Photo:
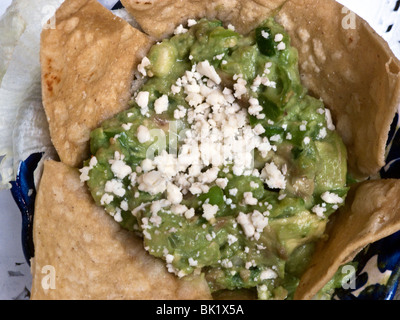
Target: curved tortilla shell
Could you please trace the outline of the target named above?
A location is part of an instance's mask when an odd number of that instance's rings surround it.
[[[121,0],[122,4],[134,17],[144,31],[151,36],[160,39],[172,34],[177,25],[187,23],[188,18],[196,19],[205,17],[218,19],[227,24],[232,23],[240,33],[247,33],[259,25],[265,18],[269,16],[287,0],[249,0],[245,1],[239,0],[138,0]]]
[[[42,75],[42,92],[43,102],[49,124],[51,138],[61,160],[69,166],[80,166],[83,160],[89,158],[89,140],[90,132],[104,120],[125,109],[131,95],[130,91],[134,70],[147,50],[150,43],[149,38],[123,20],[115,16],[95,0],[74,1],[66,0],[56,12],[55,20],[56,24],[54,29],[44,29],[41,35],[41,48],[40,55]]]
[[[78,170],[48,159],[44,164],[44,170],[36,198],[33,231],[35,250],[35,256],[32,262],[32,281],[31,300],[52,299],[75,299],[80,300],[127,299],[210,299],[211,297],[207,283],[203,277],[195,277],[186,280],[180,279],[167,271],[163,261],[149,255],[143,248],[143,240],[123,229],[101,208],[96,206],[86,186],[80,182]],[[54,271],[54,288],[45,289],[47,284],[51,284],[49,269]]]
[[[345,206],[335,213],[327,228],[328,240],[319,242],[315,252],[308,268],[302,277],[298,287],[295,293],[295,299],[309,300],[330,280],[341,265],[351,261],[359,251],[369,244],[379,240],[400,230],[400,180],[396,179],[380,180],[376,180],[366,181],[353,186],[347,196]]]

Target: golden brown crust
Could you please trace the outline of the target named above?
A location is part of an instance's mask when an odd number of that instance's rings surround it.
[[[205,17],[210,18],[216,18],[221,20],[227,24],[232,23],[238,31],[245,34],[252,30],[275,11],[282,4],[287,0],[248,0],[246,1],[238,0],[140,0],[122,0],[123,5],[134,17],[144,31],[148,34],[158,39],[171,35],[178,24],[186,24],[188,18],[196,19]]]
[[[71,166],[80,166],[83,160],[89,157],[89,133],[104,120],[125,109],[130,98],[130,88],[133,77],[133,72],[141,58],[140,54],[144,55],[150,42],[147,36],[132,27],[125,21],[115,16],[95,0],[75,1],[66,0],[56,12],[56,29],[45,29],[41,36],[41,50],[40,54],[42,73],[42,97],[50,129],[51,138],[61,160]]]
[[[143,248],[143,240],[123,229],[101,208],[97,207],[86,187],[80,180],[78,170],[62,163],[50,160],[45,162],[43,174],[36,199],[33,231],[35,251],[32,267],[33,280],[31,294],[32,299],[137,299],[211,299],[208,286],[204,278],[198,276],[188,280],[183,280],[168,272],[162,260],[150,256]],[[50,283],[50,267],[55,272],[54,288],[43,289]]]

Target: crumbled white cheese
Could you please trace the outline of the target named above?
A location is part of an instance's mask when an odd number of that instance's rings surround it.
[[[254,181],[251,181],[250,183],[250,187],[254,189],[255,189],[259,188],[259,184]]]
[[[170,254],[167,254],[165,257],[167,263],[172,263],[174,259],[174,256]]]
[[[209,61],[205,60],[206,61],[199,62],[197,65],[197,72],[201,73],[200,74],[205,76],[213,81],[214,83],[219,84],[221,83],[221,79],[220,77],[213,66],[211,65],[210,65]]]
[[[315,206],[310,210],[313,212],[318,216],[322,218],[324,218],[324,211],[325,213],[327,209],[319,204]]]
[[[243,197],[244,195],[244,204],[249,205],[257,205],[258,201],[257,199],[253,197],[253,193],[251,192],[244,192]]]
[[[327,133],[326,128],[321,128],[317,136],[317,139],[320,140],[324,139],[327,135]]]
[[[197,24],[197,21],[194,19],[188,19],[187,22],[188,27],[189,27],[193,26]]]
[[[156,113],[156,114],[160,114],[168,110],[168,96],[164,94],[154,102],[154,109]]]
[[[344,202],[343,198],[334,193],[332,193],[328,191],[326,191],[321,195],[321,199],[325,202],[331,204],[340,204]]]
[[[269,33],[267,31],[263,30],[261,32],[261,36],[266,39],[270,38],[269,37]]]
[[[116,208],[116,210],[113,217],[116,222],[122,222],[123,218],[122,220],[121,210],[120,208]]]
[[[153,170],[155,167],[152,160],[150,159],[144,159],[141,163],[141,167],[143,172],[147,172]],[[136,180],[136,177],[135,178]]]
[[[131,128],[133,124],[131,123],[125,123],[127,124],[122,124],[122,128],[127,131]]]
[[[168,207],[171,205],[171,202],[166,199],[160,199],[162,200],[158,200],[152,201],[150,209],[152,216],[150,220],[152,222],[158,226],[161,222],[161,218],[158,216],[158,212],[163,209],[163,208]]]
[[[236,236],[229,234],[228,237],[228,244],[231,245],[237,241],[238,241],[238,238]]]
[[[195,212],[194,208],[191,208],[187,210],[184,214],[184,215],[186,219],[190,219],[194,217],[195,213]]]
[[[188,260],[189,265],[193,267],[197,266],[198,265],[198,261],[193,259],[191,256]]]
[[[261,233],[268,224],[269,221],[268,218],[263,215],[263,214],[256,210],[254,210],[252,214],[251,212],[251,220],[253,225],[258,233]]]
[[[179,188],[175,185],[171,183],[167,185],[167,199],[173,204],[178,204],[182,202],[183,196]]]
[[[83,182],[90,180],[89,173],[98,162],[96,157],[94,155],[90,160],[88,166],[85,166],[78,170],[81,172],[80,177],[80,181]]]
[[[265,129],[264,128],[261,124],[257,124],[254,128],[254,132],[258,135],[262,135],[261,134],[265,133]]]
[[[125,178],[127,176],[132,173],[132,168],[123,161],[124,160],[118,159],[120,160],[109,160],[109,162],[111,165],[111,171],[113,172],[114,176],[121,180]]]
[[[128,204],[129,203],[125,200],[123,200],[122,202],[121,200],[120,207],[121,209],[125,211],[127,211],[129,209]]]
[[[104,190],[108,193],[112,193],[119,197],[123,197],[125,195],[126,191],[122,182],[116,179],[111,179],[106,182]]]
[[[286,180],[284,175],[278,168],[273,161],[270,163],[266,163],[264,168],[262,169],[260,177],[263,178],[268,187],[275,189],[285,189],[286,185]]]
[[[246,236],[246,237],[250,238],[254,236],[255,232],[255,228],[252,223],[249,214],[245,214],[242,212],[240,212],[236,219],[237,221],[241,226]]]
[[[299,127],[299,130],[302,131],[306,131],[307,129],[307,121],[302,121],[302,123]]]
[[[271,269],[265,269],[267,270],[263,270],[260,275],[260,280],[268,280],[277,278],[278,275]]]
[[[168,153],[166,150],[163,150],[160,155],[155,157],[153,161],[153,163],[156,167],[159,173],[163,175],[166,179],[170,179],[178,174],[179,170],[178,169],[178,161],[176,155]]]
[[[181,215],[183,215],[188,209],[186,205],[178,204],[174,204],[173,206],[172,204],[171,210],[174,214]]]
[[[277,46],[277,49],[281,51],[281,50],[285,50],[286,48],[286,44],[284,42],[280,42]]]
[[[254,116],[258,116],[263,109],[262,106],[258,105],[250,105],[248,109],[249,114]]]
[[[181,87],[176,85],[171,85],[171,91],[173,94],[177,94],[181,91]]]
[[[221,53],[221,54],[214,56],[214,58],[212,59],[217,60],[222,60],[224,58],[225,54],[226,53]]]
[[[217,167],[212,167],[205,172],[201,174],[200,174],[198,178],[201,183],[210,183],[216,180],[218,176],[219,168]]]
[[[206,204],[204,204],[202,205],[203,211],[202,217],[203,217],[207,220],[211,222],[212,221],[215,219],[215,216],[219,209],[220,208],[216,205]]]
[[[157,171],[152,171],[145,173],[138,177],[139,186],[138,187],[140,191],[144,191],[154,195],[165,191],[167,187],[167,184],[165,179],[161,173]]]
[[[276,134],[272,136],[271,136],[269,140],[271,141],[278,142],[282,139],[281,138],[280,134]]]
[[[174,33],[176,35],[180,34],[185,33],[189,30],[185,28],[184,28],[182,24],[181,24],[175,28]]]
[[[233,85],[234,91],[234,95],[237,99],[241,99],[241,97],[247,93],[247,89],[246,87],[247,81],[243,79],[243,75],[241,74],[233,76],[235,81],[236,79],[236,83]]]
[[[140,125],[137,130],[137,136],[138,140],[140,143],[144,143],[148,142],[151,138],[150,132],[146,126]]]
[[[132,186],[135,186],[137,181],[136,182],[137,174],[136,172],[132,172],[129,177],[130,181]]]
[[[233,196],[237,196],[236,195],[238,191],[238,189],[237,188],[233,188],[229,190],[229,194]]]
[[[178,120],[179,119],[181,119],[185,117],[187,112],[187,110],[184,106],[180,105],[179,106],[178,104],[177,109],[174,110],[174,118]]]
[[[216,185],[222,189],[224,189],[227,185],[229,180],[226,178],[220,178],[216,179]]]
[[[120,154],[117,150],[114,154],[114,158],[109,160],[109,164],[111,164],[111,171],[113,172],[114,176],[121,180],[132,173],[132,168],[128,165],[125,163],[124,158],[125,158],[123,154]]]
[[[253,212],[248,214],[244,214],[243,212],[240,212],[236,219],[236,220],[241,226],[246,236],[246,237],[251,238],[255,237],[253,239],[258,240],[265,227],[268,225],[268,218],[266,217],[258,211],[254,210]]]
[[[286,194],[281,194],[278,196],[278,200],[283,200],[286,196]]]
[[[104,193],[101,198],[100,201],[101,205],[105,205],[109,204],[113,201],[114,197],[114,196],[107,193]]]
[[[275,35],[274,40],[276,42],[281,42],[283,39],[283,35],[279,33]]]
[[[231,262],[229,259],[223,259],[221,262],[221,266],[225,268],[232,268],[233,266],[232,260]]]
[[[325,117],[327,124],[328,129],[332,131],[335,130],[335,125],[333,123],[331,113],[329,109],[325,109]]]
[[[137,66],[139,72],[140,72],[142,76],[147,76],[147,74],[146,67],[150,65],[151,64],[150,60],[146,57],[144,57],[141,62],[138,66],[138,68]]]
[[[141,110],[141,114],[144,115],[146,115],[147,114],[149,110],[148,106],[149,100],[149,92],[145,91],[141,91],[139,92],[138,92],[135,98],[135,102],[137,103]]]

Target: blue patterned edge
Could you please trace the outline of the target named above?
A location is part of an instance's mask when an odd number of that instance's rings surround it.
[[[33,234],[32,234],[34,210],[34,206],[36,194],[34,179],[34,172],[38,164],[42,157],[43,153],[36,153],[29,156],[25,161],[21,161],[18,170],[15,181],[11,182],[11,193],[21,213],[22,219],[22,229],[21,236],[23,253],[28,264],[30,265],[30,260],[34,255]]]

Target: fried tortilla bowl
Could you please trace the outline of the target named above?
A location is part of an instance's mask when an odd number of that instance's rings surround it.
[[[124,6],[140,25],[140,31],[114,15],[95,0],[76,1],[66,0],[56,12],[56,28],[43,30],[41,40],[42,90],[43,102],[49,124],[51,137],[61,161],[46,160],[35,204],[34,234],[35,256],[32,260],[32,299],[212,299],[205,278],[200,275],[180,279],[167,271],[162,262],[146,253],[142,245],[142,240],[121,229],[103,209],[96,206],[85,185],[80,181],[78,169],[89,154],[89,133],[104,120],[127,108],[134,72],[151,44],[172,34],[177,25],[186,23],[189,18],[216,18],[233,25],[242,33],[247,33],[272,14],[290,35],[293,46],[298,49],[300,73],[304,84],[314,96],[321,98],[330,110],[338,131],[347,147],[349,171],[354,177],[363,179],[376,176],[385,163],[385,150],[391,123],[400,102],[400,64],[384,41],[370,27],[365,21],[354,15],[354,26],[343,26],[343,6],[332,0],[183,1],[151,1],[123,0]],[[326,241],[320,241],[309,267],[303,275],[295,295],[295,299],[311,299],[332,277],[341,265],[351,260],[365,246],[400,230],[400,180],[371,179],[352,186],[344,207],[334,214],[328,226]],[[54,266],[56,290],[43,285],[43,266]]]

